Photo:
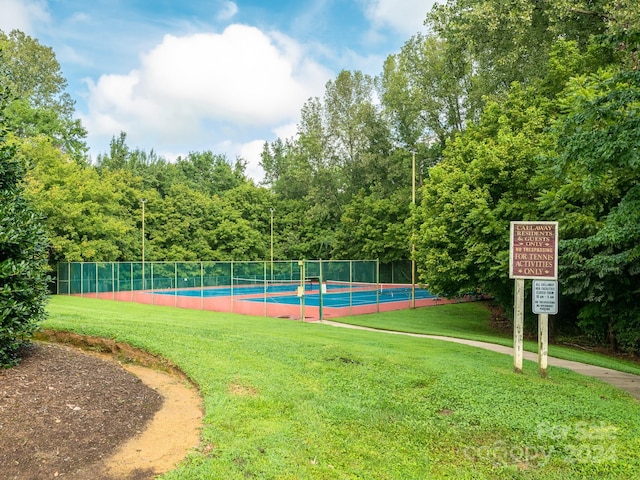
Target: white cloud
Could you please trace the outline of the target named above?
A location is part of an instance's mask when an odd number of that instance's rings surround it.
[[[90,60],[84,57],[74,48],[66,44],[64,44],[57,50],[56,55],[57,59],[62,63],[76,64],[81,65],[88,65],[91,63]]]
[[[265,141],[266,140],[254,140],[240,146],[239,156],[247,161],[246,175],[251,178],[259,182],[264,178],[264,171],[260,165],[261,155]]]
[[[88,14],[84,12],[76,12],[74,13],[73,13],[69,20],[70,23],[75,25],[86,24],[90,22],[92,17]]]
[[[257,28],[245,25],[233,24],[220,33],[203,33],[184,36],[166,35],[161,43],[141,57],[139,67],[125,75],[110,74],[101,76],[97,81],[88,80],[88,112],[82,119],[91,137],[100,136],[104,139],[125,130],[132,142],[152,148],[162,142],[168,148],[198,150],[204,144],[211,146],[222,141],[221,134],[237,145],[244,143],[246,139],[232,138],[236,132],[245,134],[253,128],[272,129],[277,125],[295,122],[304,103],[309,97],[323,94],[325,82],[334,74],[305,56],[303,48],[293,40],[278,32],[265,33]]]
[[[41,0],[0,0],[0,29],[7,33],[12,30],[17,29],[27,34],[33,34],[36,24],[40,22],[48,22],[50,18],[47,8],[46,2]]]
[[[217,19],[221,21],[226,21],[232,19],[238,12],[238,8],[236,4],[232,1],[226,1],[223,6],[223,7],[217,16]]]
[[[150,98],[171,110],[227,120],[235,123],[260,125],[286,118],[292,114],[292,108],[298,109],[305,94],[312,70],[285,51],[279,50],[272,40],[256,28],[232,24],[222,35],[200,34],[184,37],[165,36],[164,42],[143,58],[141,80],[134,92],[134,96]]]
[[[297,135],[298,129],[298,123],[290,123],[283,125],[279,126],[273,129],[273,131],[277,137],[284,140],[293,138]]]
[[[372,24],[374,30],[381,28],[390,28],[401,34],[408,35],[412,35],[425,29],[423,23],[426,17],[426,15],[437,1],[433,0],[365,0],[365,14]]]
[[[280,138],[284,140],[293,138],[297,135],[298,125],[296,122],[293,122],[278,126],[272,129],[275,138],[271,140],[260,139],[256,139],[243,144],[236,148],[231,145],[227,145],[228,149],[234,150],[238,152],[237,154],[247,162],[247,168],[246,170],[247,176],[259,182],[264,178],[264,171],[260,165],[261,160],[261,156],[265,142],[272,141],[276,138]]]

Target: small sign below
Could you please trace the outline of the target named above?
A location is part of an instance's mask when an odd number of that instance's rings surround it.
[[[532,297],[532,309],[534,314],[549,314],[554,315],[558,313],[558,285],[557,281],[533,280]]]

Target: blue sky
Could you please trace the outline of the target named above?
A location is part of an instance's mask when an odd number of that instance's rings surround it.
[[[357,70],[374,75],[381,73],[384,59],[395,52],[415,33],[425,31],[423,21],[435,0],[309,0],[305,1],[151,0],[0,0],[0,29],[7,32],[17,28],[53,48],[68,83],[68,92],[76,101],[76,112],[88,131],[88,143],[92,158],[107,151],[111,138],[125,130],[130,146],[155,151],[169,160],[192,151],[210,150],[234,160],[239,155],[248,161],[248,175],[258,180],[263,176],[258,164],[263,142],[294,135],[302,106],[309,97],[323,96],[326,82],[335,78],[342,69]]]

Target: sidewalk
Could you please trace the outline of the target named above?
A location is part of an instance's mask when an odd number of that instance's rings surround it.
[[[610,369],[557,358],[548,356],[548,365],[568,369],[587,376],[593,377],[619,388],[629,393],[640,401],[640,376]],[[426,338],[457,343],[485,349],[509,355],[513,355],[513,348],[481,341],[468,340],[443,336],[422,334],[384,330],[353,325],[327,320],[323,320],[322,323],[330,326],[399,335],[409,336],[419,338]],[[536,362],[538,361],[537,353],[535,353],[523,351],[524,359]]]

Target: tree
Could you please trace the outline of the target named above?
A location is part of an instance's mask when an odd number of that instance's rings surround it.
[[[592,36],[604,33],[606,29],[607,9],[608,4],[619,3],[606,0],[514,0],[507,2],[500,0],[449,0],[434,7],[427,17],[427,23],[439,38],[445,40],[450,51],[459,57],[467,59],[473,67],[471,98],[473,104],[482,105],[484,97],[508,91],[513,81],[526,85],[537,85],[540,80],[547,77],[550,52],[557,39],[574,40],[582,52],[590,46]]]
[[[312,168],[308,156],[303,153],[298,141],[277,139],[270,144],[265,142],[261,156],[261,165],[265,172],[265,183],[273,193],[285,199],[299,200],[305,198],[309,191]]]
[[[384,159],[388,157],[393,148],[389,126],[381,110],[377,95],[377,80],[358,71],[342,71],[334,81],[329,81],[326,86],[321,118],[323,123],[324,139],[317,138],[328,146],[325,164],[335,179],[335,188],[346,194],[339,201],[340,207],[349,202],[352,196],[363,190],[368,191],[373,186],[380,186],[380,179],[384,179],[388,171]]]
[[[168,260],[172,261],[217,260],[214,253],[216,241],[213,233],[218,223],[222,218],[220,199],[213,199],[204,194],[181,183],[173,183],[164,198],[152,197],[147,205],[146,227],[149,240],[147,244],[148,258],[155,261]]]
[[[328,81],[325,90],[324,115],[327,139],[331,147],[329,162],[343,165],[356,164],[359,160],[359,156],[367,149],[369,141],[365,133],[364,127],[371,118],[372,114],[372,108],[373,78],[358,72],[342,71],[334,81]]]
[[[585,333],[600,342],[607,340],[613,349],[621,348],[634,353],[640,352],[640,232],[640,71],[608,69],[592,75],[577,77],[571,82],[563,103],[566,114],[558,119],[554,128],[558,141],[557,155],[548,156],[543,176],[552,186],[542,200],[542,205],[565,225],[561,242],[560,279],[564,293],[583,303],[579,315],[579,324]]]
[[[388,263],[409,258],[411,239],[410,230],[405,222],[409,215],[409,197],[402,192],[387,198],[379,198],[373,195],[365,196],[361,194],[354,199],[346,208],[336,232],[336,242],[332,257],[340,259],[361,259],[365,260],[378,259],[383,263]]]
[[[443,161],[431,169],[422,191],[423,197],[414,220],[419,224],[419,233],[416,245],[416,259],[420,277],[434,293],[451,296],[480,291],[492,294],[504,307],[511,302],[511,283],[508,278],[509,221],[516,219],[539,218],[535,200],[536,192],[531,182],[537,169],[538,156],[552,147],[546,134],[548,102],[536,96],[535,90],[514,84],[509,95],[501,100],[488,103],[478,124],[471,124],[445,149]]]
[[[53,144],[47,137],[37,136],[27,140],[17,139],[21,145],[20,154],[28,158],[38,158],[27,176],[26,194],[46,216],[46,226],[50,241],[50,261],[53,268],[60,261],[107,261],[128,260],[137,257],[138,242],[135,227],[139,206],[139,198],[143,198],[139,177],[136,185],[136,177],[132,178],[121,171],[98,171],[90,165],[78,164]]]
[[[16,147],[8,143],[4,116],[7,95],[0,90],[0,365],[5,367],[17,363],[18,349],[27,342],[32,334],[37,330],[39,321],[45,316],[45,307],[47,292],[47,242],[41,219],[23,194],[23,180],[26,169],[25,162],[16,156]]]
[[[167,162],[164,158],[159,156],[152,149],[149,153],[139,148],[132,149],[126,144],[127,132],[121,132],[118,137],[112,137],[109,154],[99,154],[96,160],[96,168],[101,174],[106,171],[115,172],[125,172],[128,177],[135,178],[134,182],[141,181],[143,190],[155,190],[162,196],[166,195],[172,183],[183,180],[183,176],[174,163]]]
[[[452,133],[462,130],[468,117],[474,119],[475,107],[469,104],[470,74],[471,70],[470,63],[464,55],[457,55],[448,48],[447,42],[437,37],[418,34],[405,43],[398,54],[390,55],[385,62],[382,77],[382,100],[386,113],[392,120],[396,141],[405,148],[416,149],[420,143],[435,142],[442,148]]]
[[[246,180],[244,176],[244,168],[241,161],[237,161],[233,167],[224,155],[215,155],[210,151],[205,152],[191,152],[186,158],[178,157],[176,164],[179,182],[188,185],[192,188],[208,195],[220,194],[237,186]]]
[[[38,41],[15,29],[8,36],[0,30],[0,50],[4,54],[0,57],[3,67],[3,74],[0,78],[0,88],[8,88],[14,97],[5,110],[6,122],[15,134],[23,138],[39,135],[44,135],[50,138],[52,142],[77,162],[84,162],[87,148],[85,143],[86,131],[79,120],[73,118],[74,112],[74,102],[65,90],[67,85],[52,49],[41,45]]]

